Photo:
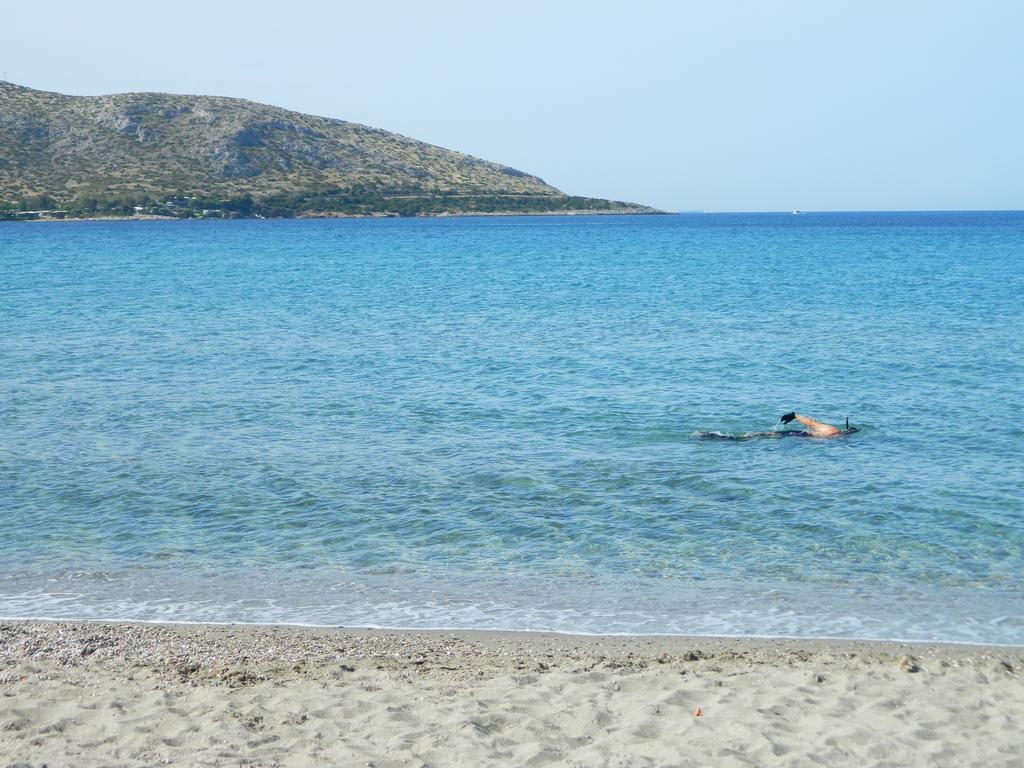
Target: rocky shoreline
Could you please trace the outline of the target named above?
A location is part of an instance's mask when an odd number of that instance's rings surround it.
[[[527,212],[523,211],[467,212],[453,212],[417,215],[410,218],[444,218],[521,216],[567,216],[638,216],[671,215],[671,212],[656,210],[582,210]],[[73,216],[47,217],[1,220],[22,223],[99,221],[110,222],[153,221],[190,221],[195,219],[145,214],[130,216],[97,216],[83,217]],[[356,219],[401,218],[395,214],[385,213],[356,214],[345,213],[302,213],[290,218],[297,219]],[[288,220],[283,218],[259,217],[235,217],[239,219],[258,220]]]

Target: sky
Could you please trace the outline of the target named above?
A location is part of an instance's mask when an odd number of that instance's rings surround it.
[[[234,96],[382,128],[532,172],[568,193],[645,203],[667,210],[747,211],[1024,209],[1024,3],[1013,0],[850,1],[590,2],[493,2],[456,0],[371,2],[120,2],[52,0],[44,5],[0,0],[0,76],[27,87],[83,95],[146,90]]]

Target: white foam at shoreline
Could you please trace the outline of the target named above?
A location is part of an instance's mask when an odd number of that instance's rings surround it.
[[[311,590],[302,605],[288,605],[288,594],[229,600],[226,595],[185,596],[186,590],[165,592],[163,600],[119,598],[102,589],[94,592],[46,591],[0,594],[0,615],[12,619],[34,619],[199,624],[263,624],[320,627],[366,627],[402,630],[467,630],[545,632],[585,635],[694,636],[870,640],[912,642],[940,642],[987,645],[1024,645],[1024,621],[1014,619],[1003,600],[975,594],[969,603],[972,616],[951,614],[947,608],[964,600],[916,601],[915,611],[893,612],[893,599],[858,600],[838,593],[826,594],[817,588],[816,610],[801,609],[801,597],[773,591],[743,595],[714,594],[696,602],[678,594],[672,601],[647,606],[648,610],[625,610],[624,604],[640,604],[625,593],[612,608],[592,609],[594,594],[577,593],[577,604],[542,607],[529,603],[529,594],[518,600],[469,602],[466,597],[414,602],[415,589],[398,590],[364,589],[358,598],[340,604],[328,589],[317,602]]]

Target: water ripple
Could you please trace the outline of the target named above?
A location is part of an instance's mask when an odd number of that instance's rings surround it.
[[[1017,214],[761,216],[292,222],[72,223],[50,226],[0,226],[0,522],[0,614],[620,631],[892,636],[1024,643],[1024,516],[1021,503],[1024,382],[1024,216]],[[849,415],[862,432],[842,440],[701,441],[695,432],[766,430],[791,407],[837,422]]]

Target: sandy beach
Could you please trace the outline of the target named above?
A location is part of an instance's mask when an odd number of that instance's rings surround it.
[[[309,766],[327,765],[394,766],[492,765],[649,766],[847,765],[854,766],[1024,766],[1024,648],[834,641],[661,637],[598,637],[527,633],[322,629],[264,626],[226,626],[0,621],[0,754],[8,766],[180,765]]]

